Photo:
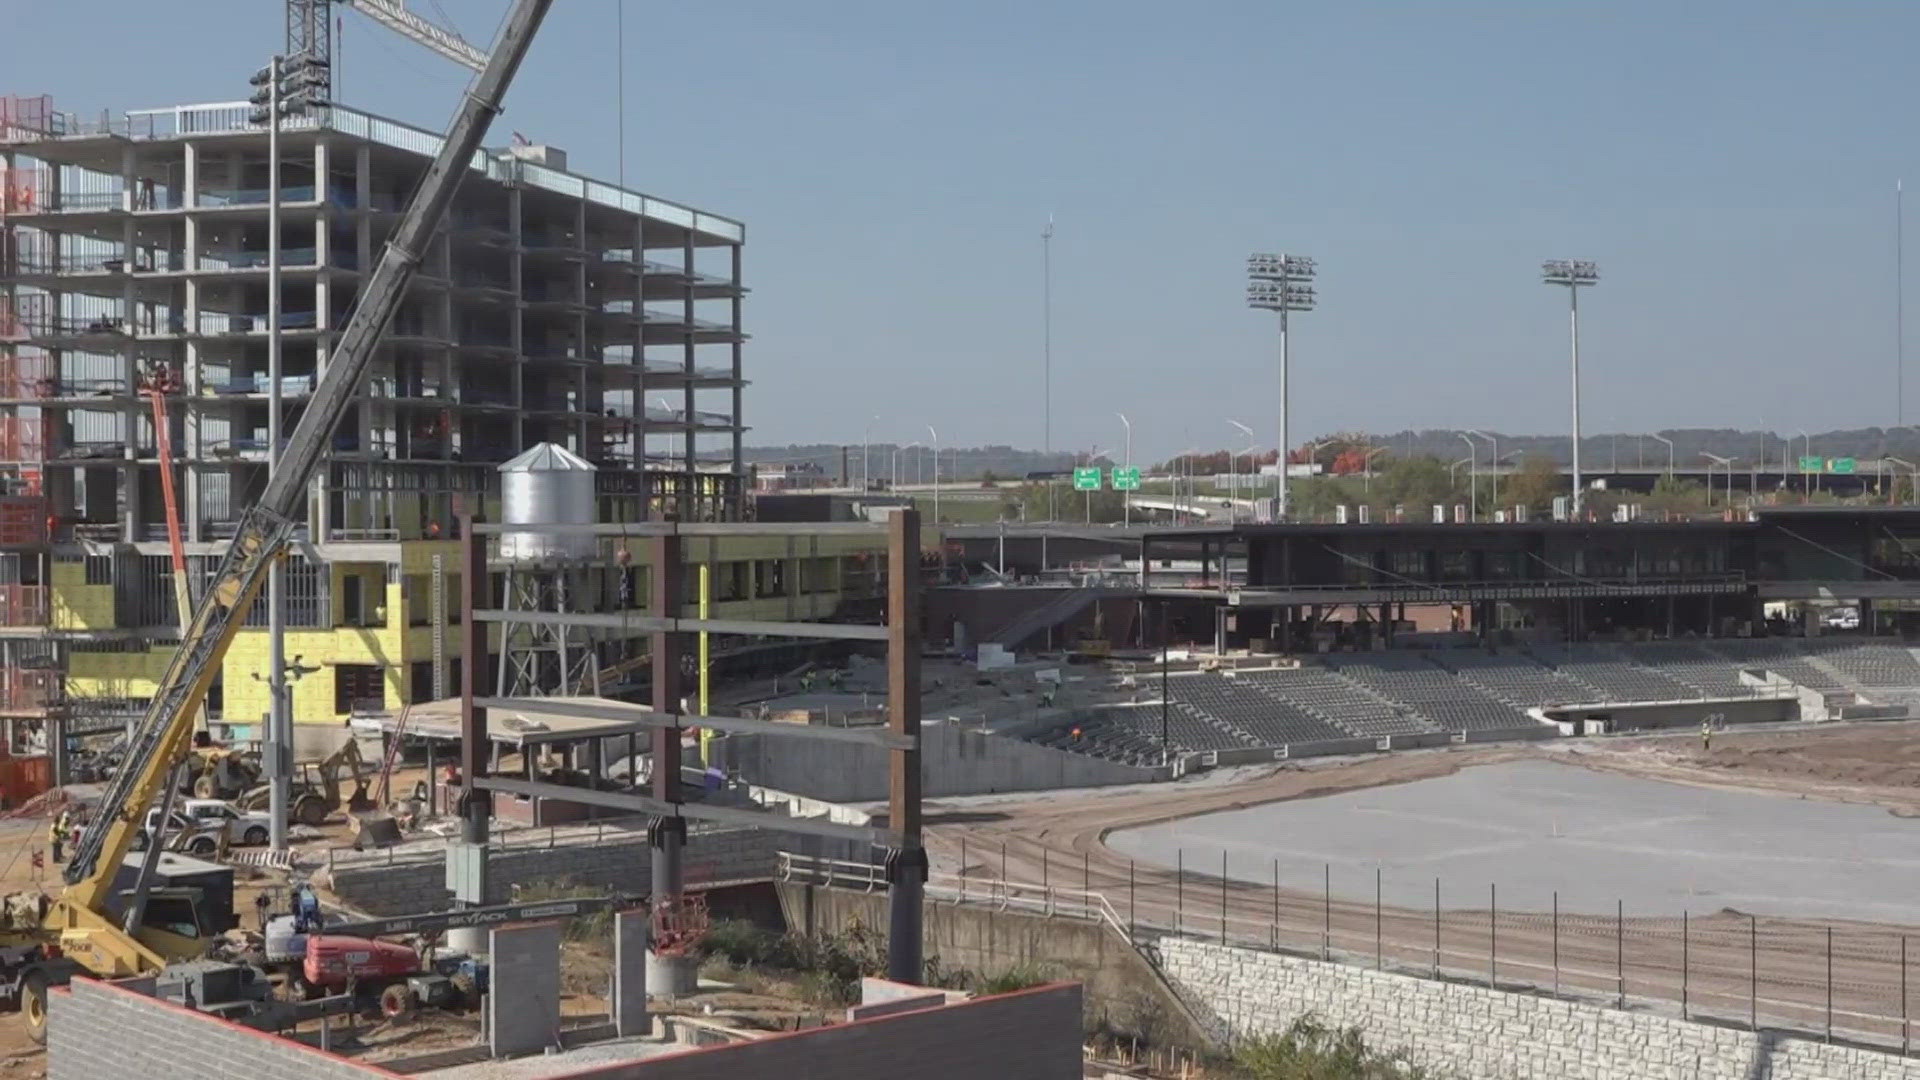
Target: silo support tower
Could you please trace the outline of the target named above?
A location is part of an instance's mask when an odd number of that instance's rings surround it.
[[[527,613],[568,613],[601,609],[604,589],[602,572],[593,567],[600,549],[594,536],[543,530],[541,526],[594,524],[596,517],[595,466],[558,445],[542,442],[500,466],[503,524],[518,527],[500,536],[499,557],[504,567],[505,608]],[[497,691],[503,697],[600,696],[600,665],[591,630],[554,621],[534,619],[508,622],[503,629]]]

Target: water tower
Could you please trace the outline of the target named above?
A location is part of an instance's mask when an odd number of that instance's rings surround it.
[[[595,466],[557,444],[541,443],[501,465],[502,523],[526,528],[501,533],[498,556],[505,564],[506,608],[519,611],[566,612],[592,609],[596,596],[589,568],[599,547],[596,536],[556,532],[542,526],[592,524],[596,519]],[[518,621],[504,624],[498,691],[501,696],[599,696],[599,667],[593,641],[586,628]]]

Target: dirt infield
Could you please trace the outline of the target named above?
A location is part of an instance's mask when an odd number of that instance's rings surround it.
[[[1218,862],[1178,874],[1137,864],[1106,843],[1113,831],[1207,813],[1417,781],[1496,761],[1552,760],[1661,780],[1883,806],[1900,817],[1919,813],[1920,722],[1899,722],[1718,732],[1705,752],[1698,733],[1443,749],[1290,765],[1192,783],[939,802],[929,805],[929,843],[942,873],[964,871],[977,880],[994,878],[1068,892],[1098,892],[1123,921],[1316,954],[1326,951],[1360,962],[1525,987],[1551,987],[1671,1010],[1681,1005],[1725,1020],[1841,1034],[1898,1046],[1907,1029],[1903,996],[1903,948],[1920,964],[1920,929],[1863,920],[1815,922],[1734,910],[1703,912],[1686,919],[1554,913],[1506,907],[1494,896],[1443,895],[1441,908],[1380,905],[1306,889],[1222,879]]]

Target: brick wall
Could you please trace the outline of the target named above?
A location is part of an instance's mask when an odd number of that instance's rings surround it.
[[[552,847],[536,846],[548,833],[543,829],[515,835],[512,846],[494,849],[489,858],[488,902],[510,903],[513,885],[541,881],[564,882],[638,896],[650,891],[650,853],[642,832],[624,830],[602,834],[592,827],[558,833]],[[348,905],[375,916],[439,910],[452,904],[445,882],[444,847],[396,856],[391,863],[375,858],[336,865],[330,873],[332,892]],[[688,885],[770,879],[782,835],[769,830],[743,828],[693,832],[684,850],[683,865]]]
[[[1081,1076],[1081,1001],[1077,984],[1059,984],[952,1005],[767,1038],[754,1042],[699,1049],[567,1074],[566,1080],[736,1080],[743,1077],[910,1077],[914,1080],[1073,1080]]]
[[[343,1060],[301,1044],[243,1027],[109,984],[77,978],[70,987],[50,993],[47,1056],[47,1080],[152,1080],[157,1077],[193,1077],[197,1080],[366,1080],[396,1076],[384,1069]]]
[[[1308,1012],[1336,1027],[1357,1026],[1377,1049],[1405,1052],[1412,1061],[1448,1073],[1530,1080],[1613,1080],[1620,1077],[1683,1076],[1693,1080],[1740,1080],[1763,1076],[1775,1080],[1920,1080],[1920,1062],[1884,1053],[1680,1020],[1675,1017],[1617,1010],[1545,997],[1505,992],[1168,937],[1159,944],[1163,969],[1194,1003],[1236,1038],[1279,1032]]]

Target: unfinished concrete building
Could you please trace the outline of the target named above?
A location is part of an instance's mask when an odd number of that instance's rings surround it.
[[[288,655],[315,669],[295,686],[297,719],[335,718],[359,701],[416,701],[447,685],[459,662],[439,632],[458,589],[440,574],[459,504],[472,500],[496,516],[500,464],[529,446],[550,441],[595,464],[599,520],[737,519],[743,495],[741,223],[568,172],[562,151],[518,144],[477,159],[307,500],[305,537],[287,575]],[[45,672],[65,670],[67,692],[109,711],[142,707],[176,626],[157,415],[164,415],[191,578],[203,578],[267,473],[269,405],[269,137],[240,104],[182,106],[85,119],[33,98],[0,100],[0,664],[8,673],[0,709],[37,709],[52,692]],[[282,423],[296,420],[360,287],[440,139],[421,129],[338,106],[285,121],[281,141]],[[263,629],[237,641],[211,704],[215,714],[254,723],[265,710]]]

